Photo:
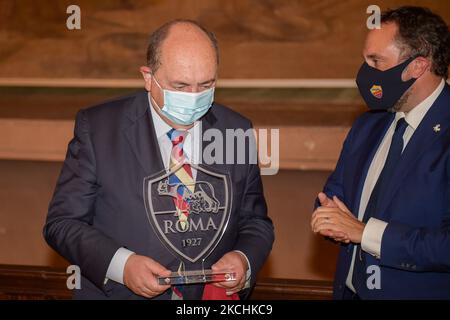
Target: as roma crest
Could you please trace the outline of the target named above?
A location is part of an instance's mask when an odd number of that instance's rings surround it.
[[[171,179],[171,175],[175,175],[183,167],[179,165],[168,172],[163,172],[155,176],[144,178],[144,200],[149,223],[160,240],[172,254],[182,261],[194,263],[208,256],[215,248],[225,232],[230,216],[232,201],[232,191],[231,182],[228,174],[213,171],[210,167],[191,165],[192,169],[196,170],[196,179],[191,183],[173,182],[177,179]]]
[[[379,99],[381,99],[383,95],[383,91],[381,86],[377,85],[373,85],[370,89],[371,94],[375,97]]]

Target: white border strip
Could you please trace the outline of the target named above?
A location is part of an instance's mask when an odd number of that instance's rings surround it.
[[[99,88],[143,88],[143,80],[137,79],[107,79],[91,78],[87,79],[77,78],[57,78],[53,79],[45,78],[0,78],[0,86],[9,87],[67,87],[88,88],[92,87]],[[357,88],[354,79],[219,79],[216,87],[227,88]]]

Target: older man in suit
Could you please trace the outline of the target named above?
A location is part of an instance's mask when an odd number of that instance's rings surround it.
[[[207,142],[199,133],[212,129],[224,135],[227,129],[251,130],[250,120],[212,101],[217,77],[218,57],[217,42],[212,33],[193,21],[177,20],[165,24],[151,35],[147,53],[147,65],[141,68],[146,90],[81,111],[77,115],[73,140],[69,143],[67,155],[49,209],[44,235],[48,243],[66,259],[80,267],[82,275],[81,288],[75,292],[75,298],[114,299],[133,299],[146,298],[169,299],[232,298],[246,297],[271,249],[274,237],[272,222],[268,217],[258,165],[250,160],[254,155],[254,138],[247,139],[246,163],[216,161],[204,166],[198,161]],[[159,284],[158,277],[168,277],[171,271],[200,271],[210,267],[215,272],[231,272],[236,280],[184,286]]]

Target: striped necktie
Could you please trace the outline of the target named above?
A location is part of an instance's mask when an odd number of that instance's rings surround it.
[[[171,171],[181,165],[174,173],[169,176],[169,184],[172,188],[176,188],[176,193],[177,197],[174,201],[176,209],[176,214],[179,220],[181,228],[184,230],[189,227],[188,221],[189,215],[188,206],[190,205],[185,200],[185,196],[195,192],[195,183],[193,178],[191,166],[190,166],[184,153],[183,146],[189,131],[171,129],[167,134],[172,143],[172,148],[169,167]],[[227,297],[225,289],[216,287],[211,284],[205,284],[204,291],[202,297],[203,300],[237,300],[240,298],[236,293]],[[183,286],[172,286],[172,300],[183,300]],[[181,263],[179,269],[183,269]]]
[[[184,142],[189,131],[184,131],[172,129],[167,133],[172,143],[172,148],[169,167],[171,171],[182,163],[182,166],[172,174],[169,177],[169,184],[172,188],[176,188],[176,193],[177,197],[174,201],[176,209],[176,213],[180,223],[182,230],[186,230],[188,227],[188,203],[184,200],[188,194],[193,193],[195,188],[191,167],[188,163],[183,149]]]
[[[176,191],[176,198],[174,198],[174,202],[176,210],[176,215],[180,223],[180,227],[184,230],[188,228],[188,218],[189,214],[188,209],[188,203],[184,200],[187,194],[194,192],[194,183],[191,168],[187,161],[183,148],[184,143],[188,133],[188,131],[184,131],[171,129],[167,134],[172,143],[172,152],[171,150],[169,169],[172,171],[178,166],[182,164],[182,166],[172,174],[169,177],[169,184],[171,189],[177,189],[171,191]],[[183,286],[173,286],[171,300],[183,300]],[[179,267],[179,271],[183,269],[182,262]]]

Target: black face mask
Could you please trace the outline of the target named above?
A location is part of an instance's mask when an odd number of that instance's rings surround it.
[[[409,64],[411,62],[416,58],[412,57],[402,63],[385,71],[381,71],[370,66],[365,61],[357,74],[356,82],[361,95],[370,109],[375,110],[390,110],[417,79],[414,78],[404,82],[401,78],[402,73]]]

